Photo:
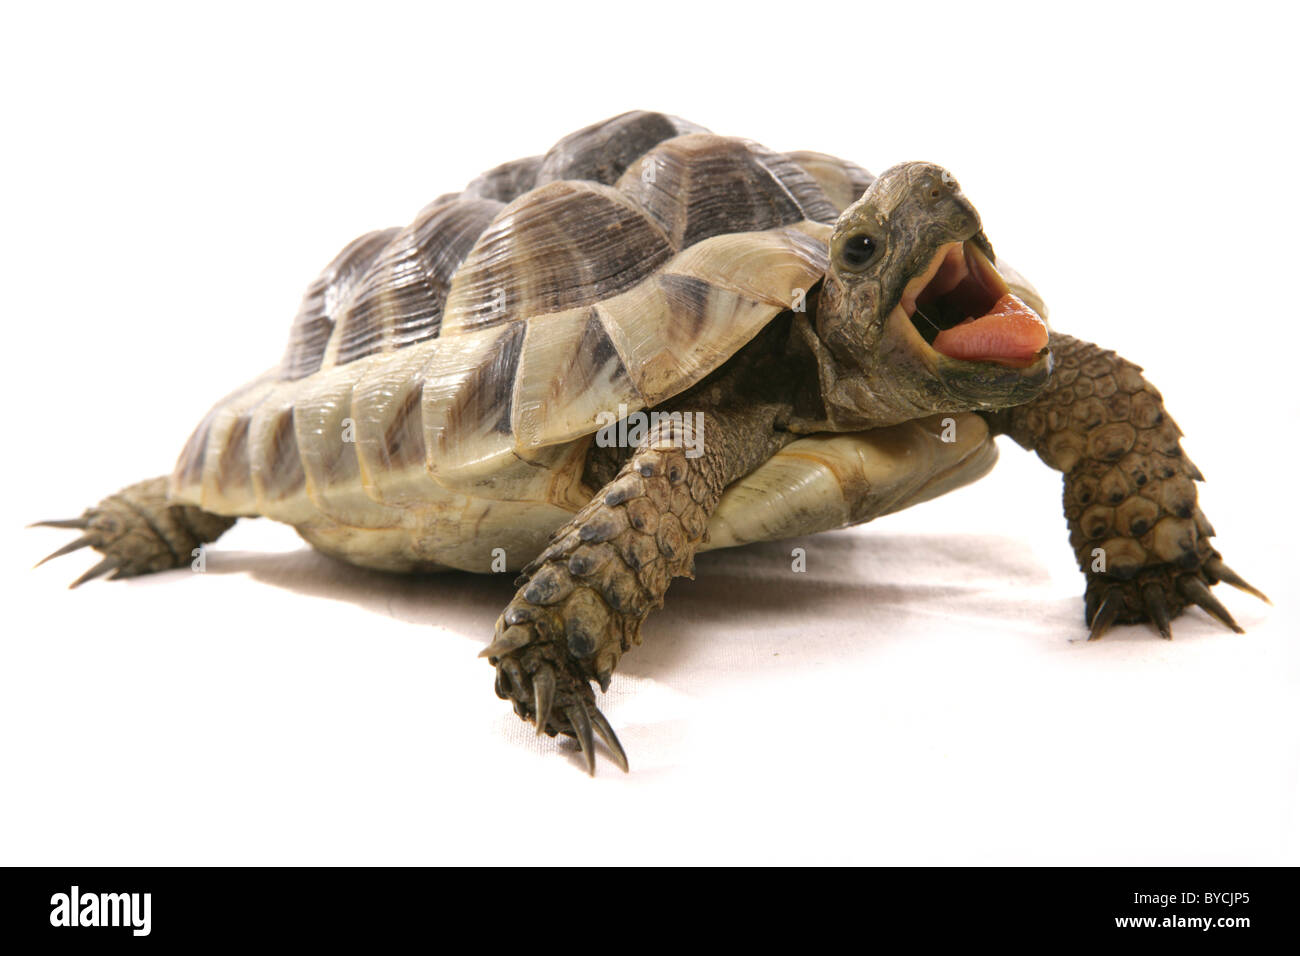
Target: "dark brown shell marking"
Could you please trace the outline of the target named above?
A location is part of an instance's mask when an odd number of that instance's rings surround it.
[[[755,231],[790,225],[806,219],[817,221],[834,220],[836,214],[813,179],[797,165],[761,147],[742,140],[708,134],[690,134],[660,144],[621,177],[617,187],[665,231],[677,251],[704,239],[722,233]]]
[[[714,135],[680,118],[639,110],[617,116],[565,136],[546,153],[500,165],[476,178],[462,193],[442,195],[405,228],[372,233],[347,246],[310,287],[294,325],[279,377],[290,380],[434,338],[600,303],[634,287],[681,250],[714,235],[779,228],[807,220],[827,224],[872,178],[864,169],[820,153],[776,153],[749,141]]]
[[[444,201],[425,208],[412,224],[395,234],[360,283],[334,335],[338,342],[334,365],[341,365],[389,348],[399,348],[437,336],[452,276],[488,226],[503,207],[495,200],[473,198]]]
[[[290,330],[289,342],[281,366],[281,376],[287,380],[295,380],[311,374],[318,370],[335,327],[336,320],[349,303],[358,283],[389,243],[401,230],[396,227],[366,234],[347,245],[310,285]]]

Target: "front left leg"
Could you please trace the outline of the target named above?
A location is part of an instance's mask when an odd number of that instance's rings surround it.
[[[481,653],[497,668],[496,693],[512,702],[516,713],[553,737],[557,732],[577,737],[589,772],[595,772],[594,734],[599,734],[620,767],[627,771],[627,758],[607,720],[594,704],[593,680],[605,691],[621,655],[641,641],[640,626],[651,610],[660,607],[672,578],[692,575],[694,554],[705,539],[707,524],[728,484],[750,471],[793,437],[773,429],[777,410],[757,408],[731,413],[711,412],[654,427],[619,472],[569,523],[554,534],[549,545],[521,574],[522,585],[497,622],[494,641]],[[698,448],[702,453],[692,458],[685,450]]]
[[[1100,637],[1115,623],[1151,622],[1165,639],[1171,636],[1170,621],[1193,603],[1236,632],[1242,630],[1209,588],[1221,581],[1268,600],[1227,566],[1209,540],[1215,532],[1198,506],[1195,482],[1204,478],[1180,447],[1181,430],[1165,410],[1160,393],[1142,377],[1140,367],[1090,343],[1053,332],[1050,343],[1057,368],[1044,392],[1031,403],[988,416],[994,431],[1007,434],[1064,474],[1064,509],[1075,555],[1087,578],[1084,615],[1092,640]]]

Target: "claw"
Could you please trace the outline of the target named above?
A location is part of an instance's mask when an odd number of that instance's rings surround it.
[[[623,772],[629,772],[629,765],[627,756],[616,734],[607,719],[599,709],[593,707],[591,719],[595,729],[611,753],[614,760]]]
[[[1143,599],[1150,618],[1163,638],[1172,639],[1170,614],[1161,587],[1153,582],[1145,586],[1143,590]]]
[[[69,529],[86,529],[89,525],[89,520],[84,516],[72,519],[53,519],[34,522],[28,525],[27,528],[42,527],[47,527]]]
[[[484,658],[503,657],[529,643],[532,635],[528,628],[521,625],[512,625],[479,653],[479,657]]]
[[[88,581],[118,569],[121,563],[118,559],[110,556],[105,558],[70,584],[68,589],[74,589]]]
[[[579,701],[565,710],[584,755],[589,775],[595,776],[595,753],[592,726],[584,705]]]
[[[536,730],[536,734],[540,736],[548,724],[554,699],[555,683],[554,673],[549,666],[542,665],[534,676],[533,687]]]
[[[1178,586],[1180,591],[1186,598],[1199,606],[1227,627],[1237,633],[1245,633],[1243,628],[1238,625],[1227,610],[1209,590],[1207,586],[1197,577],[1187,576],[1179,579]]]
[[[1271,605],[1271,601],[1264,593],[1248,583],[1239,575],[1217,557],[1213,557],[1204,564],[1204,569],[1215,581],[1220,581],[1252,595]]]
[[[1092,619],[1088,640],[1093,641],[1102,637],[1109,629],[1115,621],[1123,605],[1122,594],[1118,588],[1112,588],[1106,594]]]
[[[506,658],[500,662],[499,668],[506,676],[511,686],[513,692],[512,697],[522,695],[527,687],[523,671],[518,661],[513,658]]]
[[[93,540],[92,535],[84,535],[76,540],[67,544],[48,555],[37,563],[33,568],[37,568],[49,561],[53,559],[70,553],[92,544]]]

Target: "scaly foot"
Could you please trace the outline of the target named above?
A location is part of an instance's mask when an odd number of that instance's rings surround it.
[[[167,498],[168,478],[160,477],[128,486],[85,512],[78,518],[41,521],[32,525],[83,530],[84,534],[46,557],[37,565],[85,547],[92,547],[105,557],[69,585],[74,588],[87,581],[108,574],[110,579],[140,575],[190,565],[194,550],[218,537],[238,519],[212,514],[194,506],[170,504]]]

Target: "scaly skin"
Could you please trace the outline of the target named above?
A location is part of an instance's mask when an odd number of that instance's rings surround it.
[[[187,566],[192,562],[194,549],[215,540],[236,522],[236,518],[216,515],[189,505],[172,505],[167,500],[168,477],[164,476],[130,485],[86,511],[79,518],[37,522],[38,525],[85,530],[83,536],[46,557],[41,563],[87,546],[105,555],[102,561],[73,582],[72,588],[103,574],[111,574],[111,578],[127,577]]]
[[[522,585],[497,622],[495,640],[481,653],[497,667],[496,691],[501,698],[511,700],[518,716],[536,721],[538,732],[573,734],[583,748],[589,772],[594,770],[593,727],[604,739],[614,759],[626,771],[626,757],[606,719],[595,706],[590,681],[598,681],[604,690],[622,654],[641,641],[640,627],[651,610],[660,607],[672,578],[693,575],[693,557],[705,538],[707,525],[726,487],[764,461],[795,436],[773,430],[781,408],[766,406],[704,413],[703,455],[687,457],[693,424],[669,422],[652,429],[621,470],[572,521],[554,534],[549,545],[521,574]]]
[[[1049,340],[1057,368],[1043,392],[1032,402],[988,416],[994,430],[1007,434],[1064,475],[1064,510],[1076,559],[1087,577],[1084,618],[1091,627],[1090,639],[1099,638],[1112,624],[1152,622],[1163,637],[1171,637],[1170,621],[1190,604],[1196,604],[1234,630],[1241,630],[1208,586],[1223,581],[1263,597],[1227,567],[1209,541],[1215,533],[1197,504],[1196,482],[1204,478],[1180,447],[1181,430],[1165,410],[1160,393],[1141,375],[1141,368],[1109,350],[1054,332]]]

